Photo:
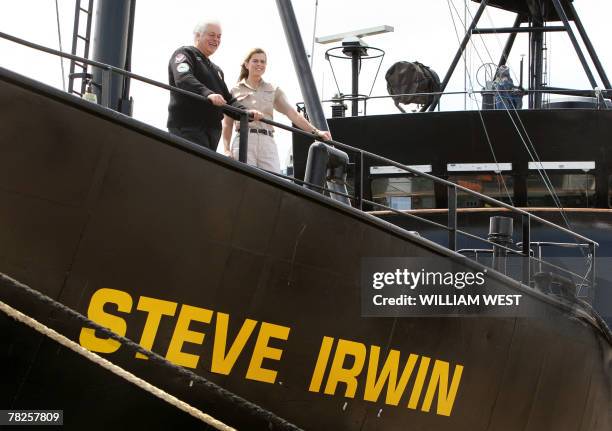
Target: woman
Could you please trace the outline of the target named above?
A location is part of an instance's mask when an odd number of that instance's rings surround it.
[[[266,52],[259,48],[255,48],[249,52],[241,66],[239,81],[231,90],[231,94],[248,109],[255,109],[263,113],[265,118],[272,119],[274,109],[286,115],[296,126],[305,131],[310,132],[325,140],[331,140],[331,134],[327,131],[319,131],[290,105],[281,89],[263,80],[262,77],[266,70],[267,60]],[[280,173],[280,165],[277,146],[273,138],[274,128],[270,125],[259,121],[249,122],[249,133],[247,163],[272,172]],[[223,140],[226,155],[237,160],[239,149],[239,135],[235,137],[233,141],[231,139],[234,128],[238,129],[238,123],[234,125],[235,120],[225,115],[223,126]]]

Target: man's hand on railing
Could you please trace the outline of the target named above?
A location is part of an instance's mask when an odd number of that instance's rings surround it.
[[[247,112],[249,114],[249,118],[255,121],[257,121],[261,120],[264,116],[264,114],[259,111],[251,109],[247,110]]]
[[[330,132],[328,131],[318,130],[317,133],[318,137],[326,141],[328,141],[332,140],[332,136]]]
[[[214,105],[217,106],[222,106],[226,104],[226,101],[221,94],[209,94],[211,95],[207,96],[208,100]]]

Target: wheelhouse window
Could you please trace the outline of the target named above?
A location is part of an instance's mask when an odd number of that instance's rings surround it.
[[[509,204],[512,202],[511,198],[514,194],[514,180],[511,175],[498,173],[480,173],[476,174],[472,174],[450,175],[448,180],[468,189],[485,195]],[[492,206],[483,200],[466,192],[458,190],[457,195],[457,205],[459,208],[482,207]]]
[[[540,207],[557,206],[549,188],[542,177],[549,178],[553,193],[558,197],[561,207],[587,208],[595,206],[596,180],[595,175],[588,172],[595,169],[595,161],[587,161],[585,162],[529,162],[530,173],[527,178],[527,205],[533,207]]]
[[[397,177],[382,177],[372,179],[371,183],[372,195],[373,201],[391,208],[399,210],[426,209],[435,208],[434,187],[433,181],[428,179],[411,175],[406,175]]]
[[[594,174],[582,173],[568,173],[546,172],[555,194],[558,196],[561,206],[579,208],[587,208],[595,206],[595,190],[596,182]],[[539,173],[530,173],[527,179],[527,205],[533,207],[542,207],[557,206],[550,192],[546,186],[542,177]]]
[[[514,193],[514,177],[507,172],[512,170],[512,163],[463,163],[461,164],[447,164],[447,170],[449,174],[448,180],[468,189],[477,192],[506,203],[511,204]],[[457,206],[460,208],[477,208],[492,206],[484,200],[458,189],[457,196]]]
[[[434,183],[432,180],[413,174],[409,173],[405,170],[391,166],[372,166],[370,169],[372,200],[377,203],[398,210],[427,209],[435,208]],[[432,168],[431,165],[415,165],[409,167],[420,172],[430,173]],[[383,208],[373,208],[379,210]]]

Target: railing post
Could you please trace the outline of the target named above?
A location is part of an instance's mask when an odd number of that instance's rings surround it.
[[[239,150],[239,161],[247,164],[248,144],[249,131],[248,124],[248,114],[245,113],[240,115]]]
[[[530,220],[531,218],[529,214],[523,214],[521,219],[522,225],[522,255],[523,253],[522,272],[523,284],[529,285],[530,281],[531,273],[531,255],[530,228]]]
[[[358,101],[359,74],[361,67],[361,61],[360,55],[358,50],[353,49],[351,53],[352,73],[352,113],[351,113],[353,117],[358,116]]]
[[[489,222],[489,230],[488,241],[494,243],[492,257],[492,268],[502,273],[507,275],[507,264],[508,252],[507,248],[511,247],[513,234],[513,218],[502,216],[491,216]]]
[[[594,302],[595,297],[596,279],[596,248],[594,243],[590,241],[588,251],[589,249],[589,254],[591,261],[591,268],[589,276],[588,297],[588,302],[592,305]]]
[[[364,175],[363,171],[364,167],[363,160],[363,152],[359,151],[356,158],[355,162],[354,181],[355,199],[356,207],[362,210],[363,208],[363,181]]]
[[[105,67],[102,71],[101,97],[101,102],[102,106],[106,107],[110,107],[111,75],[111,70]]]
[[[450,186],[448,189],[448,248],[453,251],[456,251],[457,247],[457,191],[455,186]]]
[[[312,190],[322,193],[329,192],[329,196],[334,200],[338,201],[350,206],[352,205],[348,195],[346,184],[349,160],[349,157],[347,153],[322,142],[315,142],[309,148],[304,179],[304,186]],[[324,188],[327,183],[327,189]]]

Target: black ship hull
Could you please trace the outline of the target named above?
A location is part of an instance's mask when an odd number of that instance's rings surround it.
[[[475,266],[432,242],[296,186],[208,152],[136,122],[3,71],[0,80],[0,243],[0,271],[142,344],[305,429],[382,430],[419,429],[452,430],[609,430],[612,425],[612,346],[587,313],[569,307],[492,271],[487,276],[487,284],[505,293],[522,293],[543,318],[362,318],[358,270],[364,257],[445,257],[468,269]],[[1,405],[11,408],[65,409],[65,423],[70,429],[118,427],[132,430],[146,423],[149,428],[168,429],[169,415],[126,384],[120,384],[52,343],[2,317],[3,371]],[[1,299],[114,362],[239,429],[269,429],[261,421],[237,414],[237,409],[215,399],[199,385],[161,370],[158,366],[113,343],[14,290],[2,288]],[[377,391],[368,386],[392,350],[398,351],[398,373],[414,358],[414,368],[395,399],[383,384]],[[95,409],[93,424],[86,421],[89,399],[117,409]],[[129,415],[123,406],[132,404],[149,410]],[[237,346],[235,361],[228,361],[230,344]],[[179,413],[177,421],[191,427],[192,421]],[[72,378],[57,380],[60,373],[72,374]],[[341,379],[341,369],[353,374]]]

